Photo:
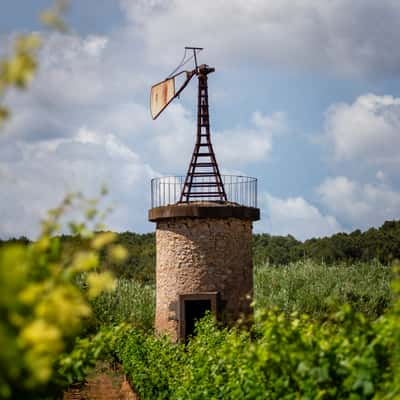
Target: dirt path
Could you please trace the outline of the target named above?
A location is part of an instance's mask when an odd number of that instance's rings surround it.
[[[125,379],[123,374],[117,371],[107,371],[109,372],[97,373],[92,376],[88,377],[87,381],[83,386],[71,388],[64,393],[64,400],[140,400],[138,396],[133,391],[128,381]]]

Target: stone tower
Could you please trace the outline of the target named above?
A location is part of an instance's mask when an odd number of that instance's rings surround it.
[[[194,332],[195,322],[209,310],[221,321],[229,325],[241,318],[250,317],[253,285],[252,246],[252,223],[260,218],[260,211],[257,207],[257,179],[241,176],[221,176],[211,142],[209,116],[207,76],[215,70],[204,64],[198,67],[196,58],[196,68],[187,74],[187,83],[194,76],[198,77],[197,137],[186,177],[170,177],[156,178],[152,180],[152,207],[149,211],[149,220],[156,223],[156,308],[155,327],[158,332],[169,334],[172,340],[184,340]],[[173,77],[153,87],[152,97],[156,111],[155,119],[171,100],[166,96],[168,83]],[[162,96],[166,97],[161,104],[157,103]]]
[[[149,219],[156,223],[156,310],[155,327],[158,332],[169,334],[173,340],[183,339],[192,334],[195,320],[202,317],[205,311],[209,310],[216,315],[217,319],[229,324],[235,323],[239,318],[250,316],[252,311],[250,307],[253,289],[252,242],[252,222],[259,219],[259,209],[235,204],[206,202],[195,204],[184,204],[170,205],[154,208],[149,211]]]

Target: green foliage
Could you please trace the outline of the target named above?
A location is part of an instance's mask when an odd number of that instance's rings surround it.
[[[74,200],[79,201],[79,208],[84,207],[85,199],[68,196],[58,208],[50,211],[48,219],[42,222],[42,233],[36,242],[26,245],[16,243],[0,246],[0,398],[42,398],[50,392],[55,363],[60,354],[69,348],[73,339],[80,331],[84,321],[92,314],[89,301],[104,291],[114,288],[114,280],[109,272],[100,273],[95,271],[99,263],[99,241],[102,249],[107,245],[100,235],[93,234],[86,223],[79,224],[80,229],[74,233],[85,235],[90,241],[88,248],[75,253],[69,259],[65,259],[61,250],[60,239],[54,235],[59,229],[66,210],[74,206]],[[83,291],[76,286],[76,276],[85,273],[87,290]]]
[[[216,399],[395,399],[400,397],[400,281],[398,277],[393,283],[393,304],[383,315],[376,319],[367,318],[347,304],[335,307],[335,312],[326,313],[324,320],[312,318],[308,315],[294,312],[289,314],[274,308],[268,311],[260,309],[256,314],[257,322],[250,332],[239,328],[229,329],[219,327],[209,315],[196,326],[196,334],[187,345],[171,343],[168,338],[155,336],[127,325],[104,329],[94,338],[79,340],[73,353],[62,360],[60,372],[71,382],[83,379],[99,358],[114,356],[120,363],[142,400],[173,399],[185,400]]]
[[[349,234],[339,233],[328,238],[314,239],[307,240],[303,243],[297,240],[292,236],[272,236],[268,234],[253,234],[253,257],[254,265],[286,265],[293,262],[311,260],[319,264],[334,265],[341,264],[351,266],[355,264],[360,265],[365,262],[378,262],[387,266],[400,257],[400,221],[387,221],[378,229],[372,228],[363,233],[357,230]],[[118,277],[129,279],[144,283],[155,283],[155,241],[154,234],[139,234],[128,232],[116,233],[116,243],[122,245],[127,251],[127,256],[124,262],[116,262],[108,258],[105,252],[100,251],[100,268],[111,271]],[[72,253],[84,247],[88,245],[81,237],[64,235],[59,238],[65,254]]]
[[[154,234],[138,234],[127,232],[116,234],[114,243],[123,247],[126,251],[126,256],[122,262],[108,257],[108,253],[104,251],[100,251],[100,263],[99,268],[102,270],[112,271],[115,276],[127,279],[131,279],[144,284],[150,283],[154,283],[155,279],[155,243]],[[62,248],[66,256],[74,253],[87,246],[87,241],[78,236],[66,235],[60,237]]]
[[[124,262],[119,264],[114,262],[108,263],[107,266],[116,276],[134,280],[143,283],[151,283],[155,282],[155,238],[153,233],[149,234],[138,234],[127,232],[119,234],[116,242],[124,247],[127,251],[128,255]],[[101,262],[106,261],[102,257]]]
[[[254,276],[254,288],[256,309],[270,309],[276,307],[283,312],[289,314],[295,311],[308,314],[313,318],[323,319],[328,314],[344,304],[350,304],[354,310],[361,312],[369,318],[377,318],[392,303],[392,295],[390,286],[392,278],[392,270],[376,261],[367,263],[358,263],[350,266],[336,265],[326,265],[308,260],[277,267],[268,265],[256,266]]]
[[[185,353],[183,345],[173,345],[168,338],[164,337],[160,338],[132,329],[123,337],[117,342],[116,353],[117,357],[122,363],[124,372],[128,374],[136,390],[142,399],[150,399],[154,400],[159,399],[170,399],[172,394],[171,390],[178,385],[177,379],[179,379],[188,359]]]
[[[38,52],[42,44],[42,37],[37,33],[25,35],[19,35],[14,42],[14,52],[6,58],[0,60],[0,100],[11,88],[24,89],[29,85],[37,70],[38,66],[37,60],[38,56]],[[69,0],[59,0],[54,3],[52,8],[43,12],[40,18],[44,24],[53,29],[64,32],[66,31],[66,25],[61,17],[67,6]],[[10,114],[9,109],[0,103],[0,127]]]
[[[319,263],[334,264],[340,262],[346,263],[350,265],[359,261],[364,262],[376,259],[387,266],[396,259],[400,259],[400,221],[387,221],[378,229],[372,228],[364,232],[357,230],[349,234],[345,233],[339,233],[332,236],[318,239],[315,238],[307,240],[304,243],[297,240],[292,236],[272,236],[268,234],[258,234],[253,236],[253,245],[254,261],[256,265],[265,264],[282,265],[303,259],[311,259]]]
[[[290,318],[277,312],[269,312],[258,326],[257,339],[252,339],[246,331],[220,329],[209,319],[199,324],[197,334],[186,347],[169,343],[167,339],[154,337],[132,330],[117,342],[117,356],[122,363],[124,369],[142,399],[274,399],[350,399],[397,398],[399,379],[395,373],[398,369],[397,361],[391,356],[400,343],[395,341],[395,328],[399,329],[399,323],[390,317],[381,321],[372,322],[352,311],[350,307],[344,307],[342,311],[332,316],[330,321],[321,324],[311,321],[305,316],[294,315]]]
[[[41,45],[41,38],[36,34],[31,34],[29,35],[21,35],[15,40],[14,49],[14,53],[6,59],[0,60],[0,97],[3,97],[6,91],[14,87],[20,89],[26,87],[32,79],[37,69],[37,63],[36,59],[38,50]],[[4,106],[0,105],[0,126],[9,115],[9,110]]]
[[[116,290],[109,292],[105,292],[91,302],[93,313],[94,323],[96,327],[106,326],[124,323],[129,323],[133,326],[147,330],[151,330],[153,326],[155,307],[155,289],[153,285],[145,284],[122,278],[117,281]]]
[[[66,24],[60,16],[65,13],[67,9],[69,4],[69,0],[56,0],[52,6],[52,7],[42,12],[40,16],[41,22],[45,25],[55,30],[62,32],[67,32],[68,29]]]
[[[308,314],[312,319],[325,320],[330,313],[337,311],[343,304],[350,304],[354,310],[360,312],[369,319],[374,319],[380,316],[392,302],[393,297],[390,286],[393,275],[391,269],[382,265],[378,262],[359,263],[352,266],[336,265],[328,266],[307,260],[279,267],[266,265],[256,267],[254,273],[254,286],[255,310],[272,309],[276,308],[288,315],[295,311]],[[120,278],[115,291],[104,293],[91,302],[93,313],[91,321],[91,330],[126,322],[146,330],[151,330],[154,319],[155,297],[155,286],[151,284],[145,284],[128,279]]]
[[[288,316],[276,310],[261,314],[255,331],[250,333],[236,329],[219,329],[209,316],[197,325],[197,335],[189,341],[188,346],[170,344],[167,339],[144,334],[133,329],[124,332],[123,337],[116,341],[116,354],[129,378],[142,399],[177,399],[182,400],[221,399],[397,399],[400,395],[400,363],[400,339],[399,300],[393,309],[380,319],[372,321],[355,312],[347,304],[323,322],[313,321],[306,315],[293,314]]]
[[[299,258],[301,251],[300,246],[302,244],[291,235],[285,236],[274,236],[267,234],[255,234],[253,237],[253,260],[256,265],[263,264],[284,265]]]
[[[62,354],[59,358],[56,365],[57,372],[54,378],[62,387],[84,381],[86,377],[95,366],[98,360],[103,360],[112,359],[117,340],[127,335],[128,326],[124,324],[110,328],[103,328],[95,335],[82,338],[77,338],[74,345],[73,350],[68,353]]]
[[[264,284],[270,280],[275,284],[279,283],[281,278],[287,282],[274,295],[277,300],[282,300],[279,293],[289,288],[304,296],[304,302],[292,302],[280,311],[281,304],[267,303],[268,310],[258,305],[256,313],[256,322],[250,332],[239,328],[229,329],[219,327],[209,316],[197,325],[196,334],[187,345],[171,343],[168,338],[159,337],[130,325],[123,325],[101,329],[100,333],[90,338],[78,340],[74,351],[61,359],[59,371],[61,381],[72,382],[82,381],[98,360],[112,357],[121,363],[124,371],[142,399],[249,399],[396,399],[400,397],[400,280],[394,280],[391,306],[378,318],[368,312],[366,303],[352,296],[349,300],[370,319],[353,309],[349,304],[343,304],[348,298],[348,291],[356,290],[358,284],[364,294],[375,285],[382,285],[378,291],[386,291],[392,274],[388,268],[376,263],[347,267],[330,267],[309,263],[300,263],[283,268],[262,267],[256,271],[256,277]],[[295,308],[308,309],[307,297],[310,290],[322,299],[327,293],[331,299],[324,311],[313,308],[317,303],[309,307],[310,314],[291,312]],[[105,307],[102,299],[99,303],[99,309],[113,307],[118,312],[118,300],[110,301]],[[111,318],[107,323],[118,321]]]

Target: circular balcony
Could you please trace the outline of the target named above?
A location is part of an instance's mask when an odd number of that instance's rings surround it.
[[[170,176],[168,177],[160,177],[151,179],[151,208],[155,208],[160,207],[174,205],[181,203],[196,203],[200,202],[207,203],[226,203],[218,200],[218,195],[217,188],[206,178],[197,177],[196,180],[197,187],[193,187],[191,191],[193,199],[189,201],[181,201],[181,195],[185,181],[185,176]],[[242,206],[246,207],[257,208],[257,179],[252,177],[229,175],[221,175],[221,177],[227,198],[227,203],[234,205]]]

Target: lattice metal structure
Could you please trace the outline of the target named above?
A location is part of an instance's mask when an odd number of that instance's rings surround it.
[[[194,76],[198,77],[197,133],[195,146],[180,197],[179,202],[184,203],[200,201],[210,201],[225,202],[228,200],[211,141],[210,134],[210,129],[208,95],[208,75],[216,70],[204,64],[198,66],[197,61],[197,52],[203,48],[193,47],[185,47],[185,53],[181,62],[175,70],[163,81],[152,86],[150,96],[150,110],[153,119],[156,119],[175,98],[177,98]],[[190,71],[177,71],[194,57],[195,69]],[[182,74],[186,74],[186,79],[177,91],[175,88],[175,79]],[[186,61],[186,54],[188,50],[193,51],[193,55]]]
[[[197,68],[198,84],[197,132],[197,137],[194,149],[180,198],[180,202],[200,201],[204,200],[213,201],[227,201],[227,197],[211,141],[210,132],[209,107],[208,98],[208,75],[216,70],[204,64]]]

